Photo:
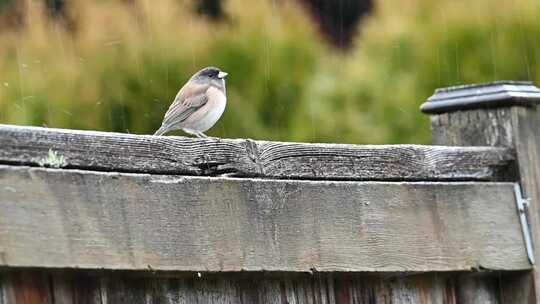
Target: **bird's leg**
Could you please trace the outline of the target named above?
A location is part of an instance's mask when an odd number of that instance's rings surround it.
[[[212,139],[217,141],[220,142],[221,140],[221,138],[217,137],[210,136],[206,135],[205,134],[201,132],[201,136],[202,134],[204,138]]]
[[[218,142],[222,140],[218,137],[209,136],[205,134],[202,132],[196,132],[198,133],[193,133],[199,138],[203,138],[214,139],[218,141]]]

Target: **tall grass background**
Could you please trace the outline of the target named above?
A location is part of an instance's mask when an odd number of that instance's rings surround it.
[[[226,17],[219,21],[211,21],[195,13],[191,1],[169,0],[153,1],[94,1],[72,0],[68,12],[73,24],[69,26],[48,17],[40,2],[27,0],[24,7],[24,24],[20,27],[0,30],[0,123],[6,123],[148,134],[158,128],[164,113],[178,90],[192,73],[205,66],[215,65],[228,72],[228,105],[223,117],[207,134],[223,137],[248,137],[258,139],[350,143],[430,143],[428,119],[417,108],[437,87],[502,79],[529,80],[539,83],[540,62],[540,2],[533,0],[441,0],[377,0],[374,12],[360,24],[352,49],[345,51],[329,47],[303,8],[291,1],[255,1],[225,0]]]

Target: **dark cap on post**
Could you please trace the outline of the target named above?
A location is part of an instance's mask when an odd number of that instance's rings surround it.
[[[532,82],[520,81],[496,81],[491,83],[466,85],[437,89],[433,95],[429,97],[427,101],[421,105],[421,112],[432,114],[446,113],[460,110],[486,108],[520,106],[530,107],[540,103],[540,89],[532,84]]]

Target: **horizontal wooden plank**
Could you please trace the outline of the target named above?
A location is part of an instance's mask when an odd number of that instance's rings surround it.
[[[516,270],[530,268],[525,251],[511,183],[459,182],[446,183],[402,182],[306,181],[211,177],[190,177],[35,168],[19,166],[0,166],[0,266],[17,267],[42,267],[190,271],[385,271],[452,271],[478,269]]]
[[[58,158],[63,157],[64,161],[56,163],[67,168],[94,170],[163,174],[257,177],[288,179],[426,181],[447,180],[503,180],[509,176],[508,172],[514,159],[513,151],[505,148],[483,147],[454,147],[411,145],[376,145],[314,144],[259,141],[240,139],[202,139],[172,136],[168,137],[114,133],[0,125],[0,164],[48,165],[54,163],[54,157],[48,157],[49,151],[55,152]]]

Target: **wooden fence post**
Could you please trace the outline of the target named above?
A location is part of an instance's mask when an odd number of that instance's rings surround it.
[[[438,145],[473,146],[504,146],[513,148],[516,154],[517,164],[515,172],[506,178],[511,181],[520,182],[523,196],[529,199],[528,221],[532,236],[536,263],[540,262],[540,113],[536,107],[540,102],[540,89],[529,82],[500,81],[487,84],[460,86],[437,90],[420,109],[424,112],[431,114],[433,144]],[[482,303],[535,303],[540,294],[540,273],[537,264],[531,272],[527,272],[509,275],[501,275],[499,281],[499,300],[487,300]],[[472,303],[473,299],[468,295],[473,287],[477,298],[485,291],[485,294],[494,294],[488,290],[496,287],[480,277],[464,276],[458,287],[458,298],[462,296],[461,303]]]

